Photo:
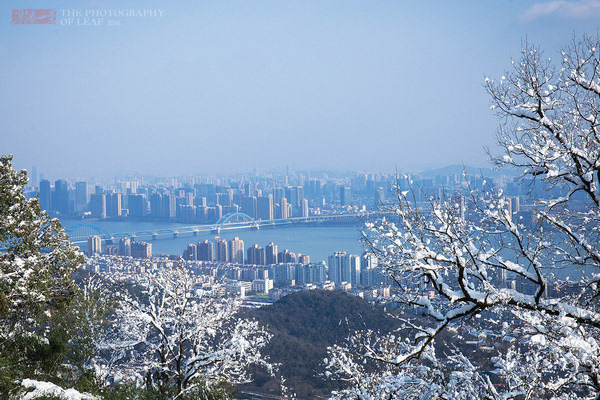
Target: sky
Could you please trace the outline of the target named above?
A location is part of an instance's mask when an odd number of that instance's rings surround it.
[[[9,0],[0,4],[0,153],[14,155],[13,165],[19,169],[35,168],[48,179],[102,177],[140,173],[162,176],[227,173],[285,171],[288,164],[292,170],[328,170],[376,172],[418,171],[462,163],[483,168],[489,164],[484,148],[493,146],[498,123],[482,85],[486,77],[499,78],[518,56],[523,40],[537,44],[552,58],[576,35],[597,33],[600,20],[600,0],[553,1],[505,0],[454,1],[250,0],[159,1]],[[12,24],[13,9],[56,9],[56,24]]]

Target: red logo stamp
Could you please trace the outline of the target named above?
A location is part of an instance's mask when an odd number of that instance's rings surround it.
[[[56,9],[12,9],[12,19],[11,24],[52,24],[56,24]]]

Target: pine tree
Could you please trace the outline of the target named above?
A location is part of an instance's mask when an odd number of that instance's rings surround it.
[[[53,377],[68,351],[68,330],[57,321],[63,320],[78,290],[71,274],[82,265],[84,257],[76,246],[68,240],[68,236],[57,219],[52,219],[41,208],[37,198],[27,199],[23,192],[28,180],[25,171],[16,171],[12,166],[12,155],[0,157],[0,378],[0,396],[4,395],[14,384],[14,380],[46,374]]]

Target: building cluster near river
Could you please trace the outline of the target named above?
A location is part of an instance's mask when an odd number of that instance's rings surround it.
[[[268,295],[271,290],[292,287],[296,290],[304,285],[314,287],[348,290],[359,287],[380,289],[385,285],[386,279],[377,264],[377,259],[373,253],[365,252],[360,256],[337,251],[328,257],[328,262],[311,263],[308,255],[294,253],[287,249],[278,250],[278,245],[273,242],[268,243],[264,249],[256,243],[244,252],[244,241],[237,237],[227,241],[217,236],[214,243],[208,239],[196,244],[189,244],[182,257],[177,255],[152,257],[151,243],[133,241],[129,238],[122,238],[117,245],[108,245],[103,254],[100,236],[90,236],[88,240],[88,259],[85,268],[97,273],[112,273],[116,271],[134,277],[136,273],[143,273],[159,267],[165,263],[180,263],[199,275],[212,277],[211,285],[215,283],[214,279],[227,281],[226,287],[228,293],[232,291],[243,297],[250,292]]]
[[[267,265],[253,265],[229,262],[186,260],[174,257],[135,258],[127,256],[96,254],[86,259],[85,270],[102,275],[109,274],[131,284],[135,284],[139,276],[178,264],[192,272],[195,280],[197,289],[211,292],[218,296],[235,295],[247,300],[262,303],[272,303],[286,295],[297,291],[317,289],[334,290],[342,290],[358,296],[371,298],[381,296],[389,296],[390,290],[373,254],[367,252],[361,256],[347,254],[343,251],[330,255],[328,265],[323,262],[302,264],[298,263],[278,263]]]

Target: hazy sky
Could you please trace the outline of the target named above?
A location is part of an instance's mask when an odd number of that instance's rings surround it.
[[[457,163],[484,166],[488,162],[482,147],[492,145],[497,122],[482,86],[485,76],[499,77],[518,55],[522,39],[537,43],[553,58],[574,34],[597,34],[600,17],[600,1],[507,1],[501,0],[445,1],[285,1],[196,1],[32,1],[3,0],[0,10],[0,152],[14,154],[14,166],[28,169],[33,165],[48,178],[103,176],[141,172],[160,175],[283,170],[288,163],[295,169],[375,170],[385,172],[426,169]],[[12,8],[57,9],[56,24],[11,25]],[[161,10],[163,15],[105,17],[98,26],[83,26],[85,16],[98,10]],[[83,17],[67,20],[66,10],[79,10]]]

